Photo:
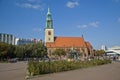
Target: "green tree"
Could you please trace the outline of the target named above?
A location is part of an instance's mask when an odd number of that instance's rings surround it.
[[[16,57],[15,52],[15,46],[11,44],[9,45],[8,46],[8,51],[7,56],[8,58],[12,58]]]
[[[13,45],[2,42],[0,42],[0,56],[1,60],[5,59],[14,58],[15,56],[14,52],[15,50],[15,46]]]
[[[32,57],[33,49],[33,44],[27,44],[26,46],[25,44],[25,50],[26,48],[25,54],[26,59],[27,58],[31,58]]]
[[[21,60],[24,56],[24,53],[23,46],[16,46],[15,49],[15,54],[17,58],[21,58]]]
[[[104,50],[95,50],[95,55],[97,56],[101,56],[106,53],[105,52]]]
[[[42,57],[47,56],[47,49],[44,45],[43,43],[38,43],[26,44],[18,46],[13,45],[4,43],[2,42],[0,42],[0,58],[1,60],[11,58],[18,57],[16,58],[21,58],[21,59],[34,57],[35,58],[44,58]]]
[[[53,55],[58,56],[60,57],[61,60],[61,57],[63,54],[65,57],[66,53],[65,50],[61,49],[56,49],[53,54]]]
[[[33,47],[32,51],[33,50],[32,56],[38,58],[44,58],[42,57],[47,56],[47,49],[44,45],[43,43],[35,43],[35,45],[34,43],[32,47]]]
[[[0,57],[2,61],[4,58],[7,58],[8,48],[8,44],[1,42],[0,43]]]

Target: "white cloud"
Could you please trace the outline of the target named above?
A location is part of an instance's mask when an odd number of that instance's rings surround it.
[[[70,8],[75,8],[73,7],[79,6],[79,2],[75,1],[70,1],[68,2],[67,2],[66,6]]]
[[[97,21],[95,22],[89,23],[89,26],[94,27],[98,27],[99,26],[99,22]]]
[[[27,1],[17,2],[16,1],[16,5],[20,7],[25,8],[38,9],[43,9],[43,7],[40,1],[41,0],[25,0]]]
[[[33,2],[39,1],[37,0],[28,0],[26,1]]]
[[[36,32],[40,32],[41,30],[41,28],[34,28],[33,31]]]
[[[83,28],[92,27],[96,28],[99,27],[99,22],[97,20],[96,22],[92,22],[88,24],[79,25],[76,27],[80,28]]]
[[[79,25],[76,27],[81,28],[85,28],[89,26],[87,25]]]
[[[119,1],[120,3],[120,0],[113,0],[118,3]]]
[[[40,3],[42,1],[40,0],[27,0],[27,2],[31,2]]]
[[[16,3],[16,5],[20,7],[26,8],[39,9],[43,9],[43,7],[41,5],[37,4],[26,3],[22,3],[20,4],[21,3]]]
[[[118,22],[120,22],[120,18],[118,18]]]

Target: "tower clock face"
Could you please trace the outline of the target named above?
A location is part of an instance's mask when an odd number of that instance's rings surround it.
[[[51,31],[48,31],[48,35],[51,35]]]

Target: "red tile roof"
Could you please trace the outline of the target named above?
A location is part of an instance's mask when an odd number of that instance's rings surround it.
[[[55,41],[54,42],[50,42],[48,43],[47,41],[46,46],[47,47],[53,47],[57,48],[58,46],[58,48],[63,47],[87,47],[87,45],[90,46],[90,43],[88,42],[85,43],[84,38],[82,37],[54,37]]]
[[[85,42],[87,47],[91,47],[93,46],[89,43],[91,42],[86,41],[88,42]]]

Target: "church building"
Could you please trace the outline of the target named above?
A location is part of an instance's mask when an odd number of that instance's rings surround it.
[[[93,48],[89,41],[85,41],[83,36],[81,37],[69,37],[65,36],[67,37],[62,37],[54,36],[54,31],[52,18],[51,13],[49,7],[48,10],[46,20],[45,36],[45,44],[47,48],[48,52],[48,56],[51,56],[52,54],[55,50],[56,49],[64,49],[66,52],[66,50],[70,50],[72,48],[78,52],[80,53],[84,53],[86,57],[87,56],[93,56]]]

